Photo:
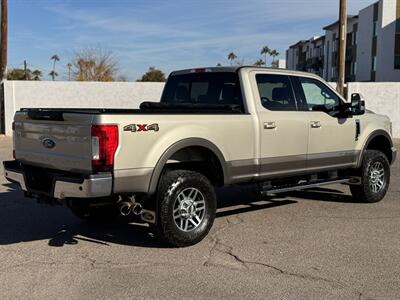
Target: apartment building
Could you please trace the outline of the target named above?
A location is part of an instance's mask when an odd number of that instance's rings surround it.
[[[323,77],[329,81],[337,81],[338,77],[338,61],[339,41],[338,43],[339,35],[339,23],[338,21],[323,28],[325,31],[325,43],[326,53],[324,63],[324,68]],[[355,76],[357,65],[357,42],[358,20],[358,16],[348,16],[347,21],[347,31],[346,50],[345,63],[346,67],[345,74],[345,81],[355,81]]]
[[[346,62],[345,81],[400,81],[400,0],[379,0],[379,1],[361,10],[358,15],[349,15],[347,20]],[[339,22],[335,22],[323,28],[325,35],[320,37],[301,41],[289,47],[286,53],[287,69],[307,71],[321,76],[329,81],[336,81],[338,76],[338,50]]]
[[[325,36],[319,37],[314,37],[308,40],[303,40],[289,47],[286,53],[287,68],[294,70],[299,70],[308,72],[323,76],[324,47]]]
[[[356,81],[400,81],[400,0],[382,0],[359,11],[359,27],[360,31],[357,42],[359,48],[357,52],[358,58],[358,69],[356,75]]]

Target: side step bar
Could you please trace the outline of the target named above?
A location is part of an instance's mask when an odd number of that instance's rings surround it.
[[[328,180],[320,181],[316,181],[311,183],[309,182],[301,183],[296,185],[278,186],[273,186],[269,189],[262,190],[260,194],[267,195],[282,193],[292,191],[302,190],[321,186],[334,184],[345,183],[350,183],[352,180],[352,178],[343,178],[341,179]]]

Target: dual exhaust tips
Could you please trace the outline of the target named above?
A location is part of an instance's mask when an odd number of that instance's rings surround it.
[[[132,213],[137,216],[141,215],[143,212],[143,208],[141,204],[140,203],[132,202],[121,202],[119,210],[121,215],[126,217]]]
[[[156,215],[154,211],[151,211],[143,208],[142,204],[139,203],[135,201],[134,197],[128,199],[131,201],[124,201],[119,203],[119,211],[122,216],[126,217],[132,214],[136,216],[140,216],[141,220],[142,220],[148,223],[155,224],[156,220]]]

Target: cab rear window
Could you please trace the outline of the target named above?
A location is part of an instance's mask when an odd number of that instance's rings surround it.
[[[238,74],[231,72],[205,72],[203,73],[193,73],[178,75],[173,75],[169,77],[162,97],[161,102],[168,103],[192,103],[213,105],[214,104],[235,104],[243,107],[243,103],[239,81]]]

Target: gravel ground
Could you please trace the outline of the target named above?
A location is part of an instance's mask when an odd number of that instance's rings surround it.
[[[216,222],[208,237],[198,245],[182,249],[169,248],[155,240],[143,225],[121,221],[111,225],[96,226],[86,224],[75,217],[65,207],[50,207],[37,204],[32,199],[26,199],[20,191],[0,177],[0,298],[83,298],[88,299],[111,298],[198,298],[311,299],[400,299],[400,165],[398,160],[392,169],[392,183],[389,193],[381,203],[373,204],[353,203],[347,187],[338,185],[271,198],[260,198],[249,188],[228,188],[217,191],[220,203]],[[10,159],[11,140],[0,136],[0,161]]]

